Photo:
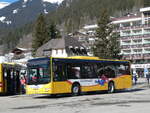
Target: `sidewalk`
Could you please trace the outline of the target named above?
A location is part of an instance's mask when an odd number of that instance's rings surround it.
[[[145,78],[138,78],[137,84],[142,84],[147,83],[147,79]]]
[[[147,79],[145,78],[138,78],[136,85],[133,80],[133,88],[142,88],[148,86]]]

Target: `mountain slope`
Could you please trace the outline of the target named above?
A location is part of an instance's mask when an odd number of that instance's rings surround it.
[[[0,28],[12,27],[15,28],[13,27],[18,27],[31,22],[35,20],[40,13],[44,13],[46,14],[50,11],[54,10],[59,6],[55,3],[56,4],[48,2],[44,0],[20,0],[16,2],[9,5],[10,6],[5,7],[2,9],[0,9]]]
[[[100,13],[103,8],[106,8],[111,16],[120,16],[126,13],[128,13],[134,11],[139,10],[139,8],[143,6],[143,0],[64,0],[60,6],[58,9],[56,9],[58,10],[48,14],[48,18],[53,20],[54,18],[58,23],[59,24],[64,24],[64,28],[68,29],[65,31],[71,32],[78,29],[79,28],[86,24],[91,24],[95,23],[97,19],[98,19],[101,14]],[[146,0],[148,1],[150,0]]]
[[[33,24],[26,24],[24,27],[21,27],[17,29],[13,29],[12,31],[8,31],[8,29],[1,29],[2,27],[1,26],[3,25],[3,28],[9,26],[13,27],[13,26],[17,27],[26,23],[29,23],[31,20],[34,24],[34,21],[36,17],[39,13],[48,11],[49,10],[44,11],[43,4],[48,4],[54,7],[50,7],[52,12],[50,12],[46,15],[48,22],[54,21],[61,30],[62,32],[64,31],[65,35],[67,31],[69,33],[78,30],[78,29],[86,24],[95,24],[100,15],[100,13],[103,8],[107,8],[110,15],[113,16],[120,16],[126,13],[132,12],[134,9],[134,11],[139,10],[140,7],[143,7],[143,1],[147,1],[148,4],[150,0],[64,0],[60,5],[54,4],[49,3],[54,0],[21,0],[8,6],[3,9],[0,10],[0,21],[7,21],[4,23],[0,22],[0,44],[4,45],[4,49],[10,50],[15,47],[18,43],[19,39],[23,38],[21,37],[26,37],[28,33],[29,34],[32,33]],[[24,39],[22,42],[26,42]],[[8,24],[6,24],[7,22],[8,20]],[[23,45],[22,43],[19,45]],[[4,16],[7,15],[8,17]]]

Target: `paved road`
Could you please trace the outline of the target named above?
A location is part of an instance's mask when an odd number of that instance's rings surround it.
[[[102,93],[90,94],[86,94],[82,96],[73,97],[69,96],[62,96],[55,98],[54,98],[47,96],[38,96],[34,95],[30,96],[25,95],[17,96],[1,96],[0,99],[0,113],[150,113],[150,88],[145,84],[139,84],[133,87],[133,88],[126,91],[122,91],[112,94]]]

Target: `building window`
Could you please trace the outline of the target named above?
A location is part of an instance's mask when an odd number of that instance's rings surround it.
[[[150,34],[150,29],[144,29],[144,34]]]
[[[52,50],[43,50],[43,56],[50,56],[52,52]]]
[[[137,35],[142,34],[142,30],[133,30],[133,35]]]
[[[56,54],[58,54],[58,50],[56,50]]]
[[[122,27],[130,27],[130,23],[128,22],[129,23],[124,23],[123,22]]]
[[[140,26],[142,24],[141,21],[133,21],[132,24],[132,26]]]

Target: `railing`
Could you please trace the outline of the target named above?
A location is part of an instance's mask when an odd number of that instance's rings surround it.
[[[148,54],[133,54],[127,55],[123,55],[123,59],[131,60],[136,59],[150,59],[150,53],[146,53]]]
[[[149,25],[144,24],[146,25],[139,25],[133,26],[121,27],[115,29],[115,31],[123,30],[132,29],[136,29],[145,28],[149,28],[150,27],[150,23]]]
[[[123,36],[119,39],[121,40],[125,41],[124,40],[136,39],[149,38],[150,38],[150,34],[142,34],[144,35],[139,35],[127,36]]]
[[[143,44],[143,47],[150,47],[150,44]]]

